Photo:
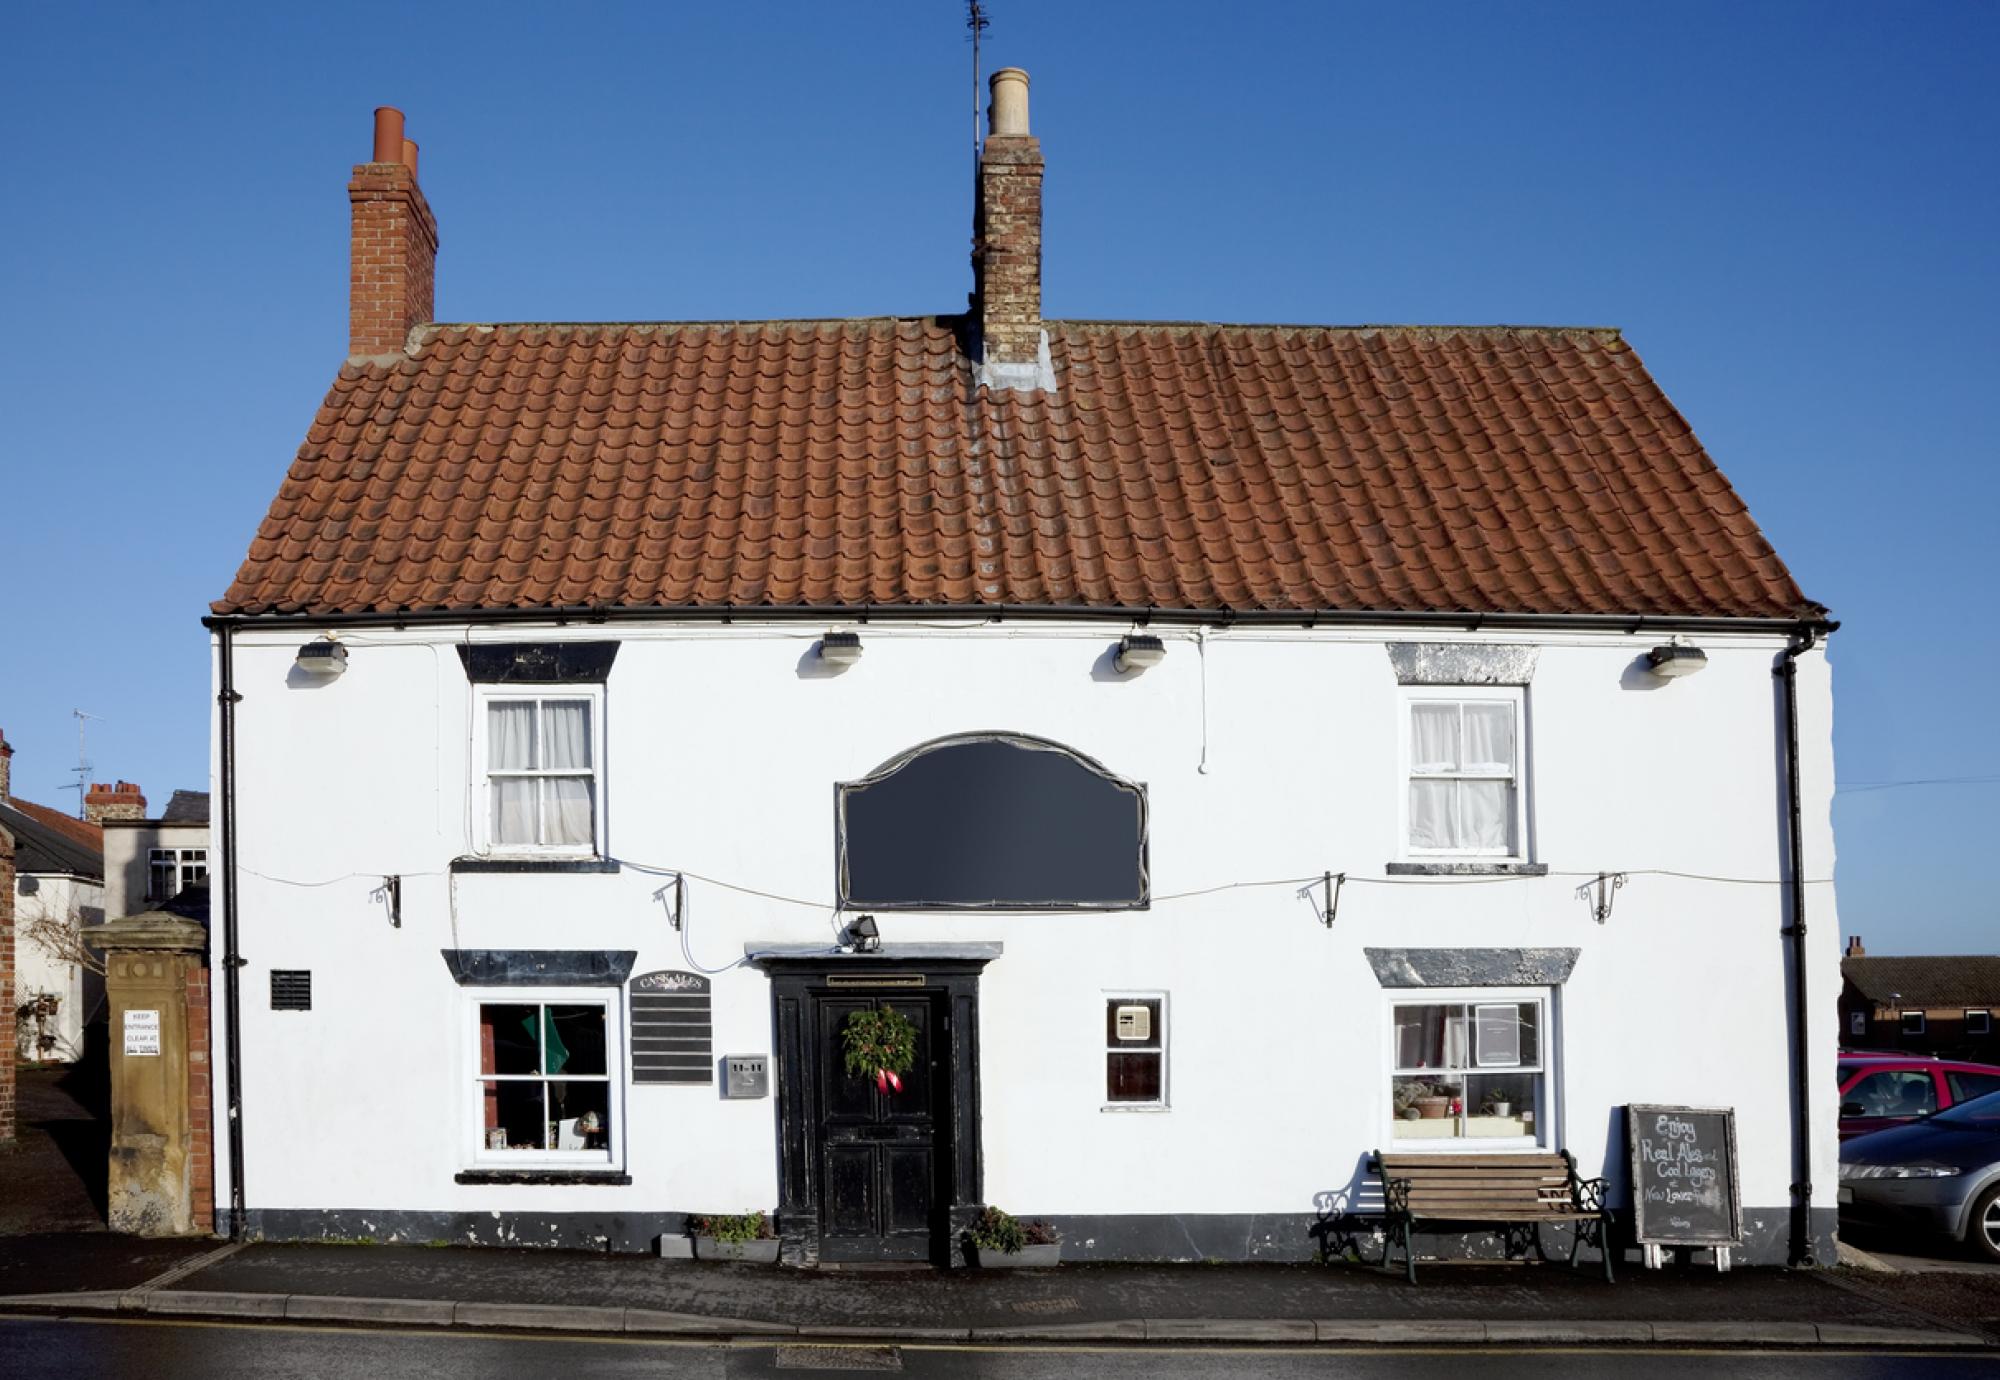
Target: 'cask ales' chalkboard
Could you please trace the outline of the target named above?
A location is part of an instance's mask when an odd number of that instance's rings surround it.
[[[1740,1246],[1741,1222],[1733,1109],[1631,1104],[1626,1109],[1636,1241],[1643,1245],[1680,1246]]]

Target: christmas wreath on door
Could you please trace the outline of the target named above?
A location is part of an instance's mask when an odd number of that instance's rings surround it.
[[[917,1030],[913,1023],[889,1006],[853,1011],[842,1026],[845,1066],[848,1075],[872,1078],[882,1093],[902,1090],[901,1075],[909,1072],[915,1062]]]

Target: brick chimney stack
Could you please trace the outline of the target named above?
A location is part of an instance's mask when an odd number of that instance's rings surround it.
[[[1850,935],[1848,940],[1848,944],[1844,957],[1860,957],[1865,955],[1861,935]]]
[[[417,144],[405,138],[403,113],[389,106],[376,109],[372,161],[355,166],[349,188],[352,217],[350,288],[350,357],[370,357],[403,353],[411,327],[433,320],[435,261],[439,241],[436,220],[417,182]]]
[[[0,802],[9,799],[11,795],[11,759],[14,754],[14,749],[5,739],[4,730],[0,730]]]
[[[1053,389],[1055,382],[1042,321],[1042,188],[1044,164],[1039,141],[1029,133],[1027,72],[1006,67],[990,78],[989,133],[980,155],[973,255],[975,278],[973,310],[977,322],[978,381],[993,389]]]
[[[121,780],[112,785],[93,783],[86,794],[84,812],[87,821],[100,824],[107,819],[144,819],[146,810],[146,800],[138,785]]]

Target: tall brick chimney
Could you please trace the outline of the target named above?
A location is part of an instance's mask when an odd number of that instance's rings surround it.
[[[349,188],[352,217],[350,289],[350,357],[366,357],[402,353],[411,327],[433,320],[435,261],[439,241],[436,221],[417,181],[417,145],[404,137],[404,116],[399,110],[384,106],[375,111],[373,161],[355,166]]]
[[[138,785],[120,780],[113,785],[93,782],[85,796],[84,812],[87,821],[99,824],[108,819],[145,819],[146,800]]]
[[[1850,935],[1845,957],[1858,957],[1865,956],[1865,949],[1860,935]]]
[[[1027,72],[1006,67],[990,78],[989,132],[980,156],[973,254],[975,288],[973,296],[979,381],[992,389],[1051,389],[1056,387],[1042,318],[1042,188],[1044,165],[1039,141],[1029,133]]]
[[[11,794],[11,759],[14,754],[14,749],[5,739],[4,730],[0,730],[0,802],[9,799]]]

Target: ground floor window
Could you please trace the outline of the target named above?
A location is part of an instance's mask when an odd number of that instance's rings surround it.
[[[1546,1044],[1548,993],[1538,990],[1502,989],[1488,992],[1433,994],[1391,1000],[1391,1141],[1407,1148],[1434,1148],[1482,1145],[1497,1148],[1547,1146],[1552,1107],[1548,1089]]]
[[[1966,1010],[1964,1017],[1965,1033],[1969,1036],[1986,1036],[1991,1034],[1991,1012],[1985,1009]]]
[[[1105,995],[1106,1083],[1105,1104],[1108,1109],[1164,1108],[1167,1104],[1166,1057],[1166,994],[1152,992]]]
[[[590,991],[506,991],[476,993],[471,1012],[476,1055],[472,1094],[476,1162],[502,1165],[541,1164],[604,1167],[618,1164],[622,1146],[621,1101],[610,1071],[621,1066],[617,1008],[612,996]]]

